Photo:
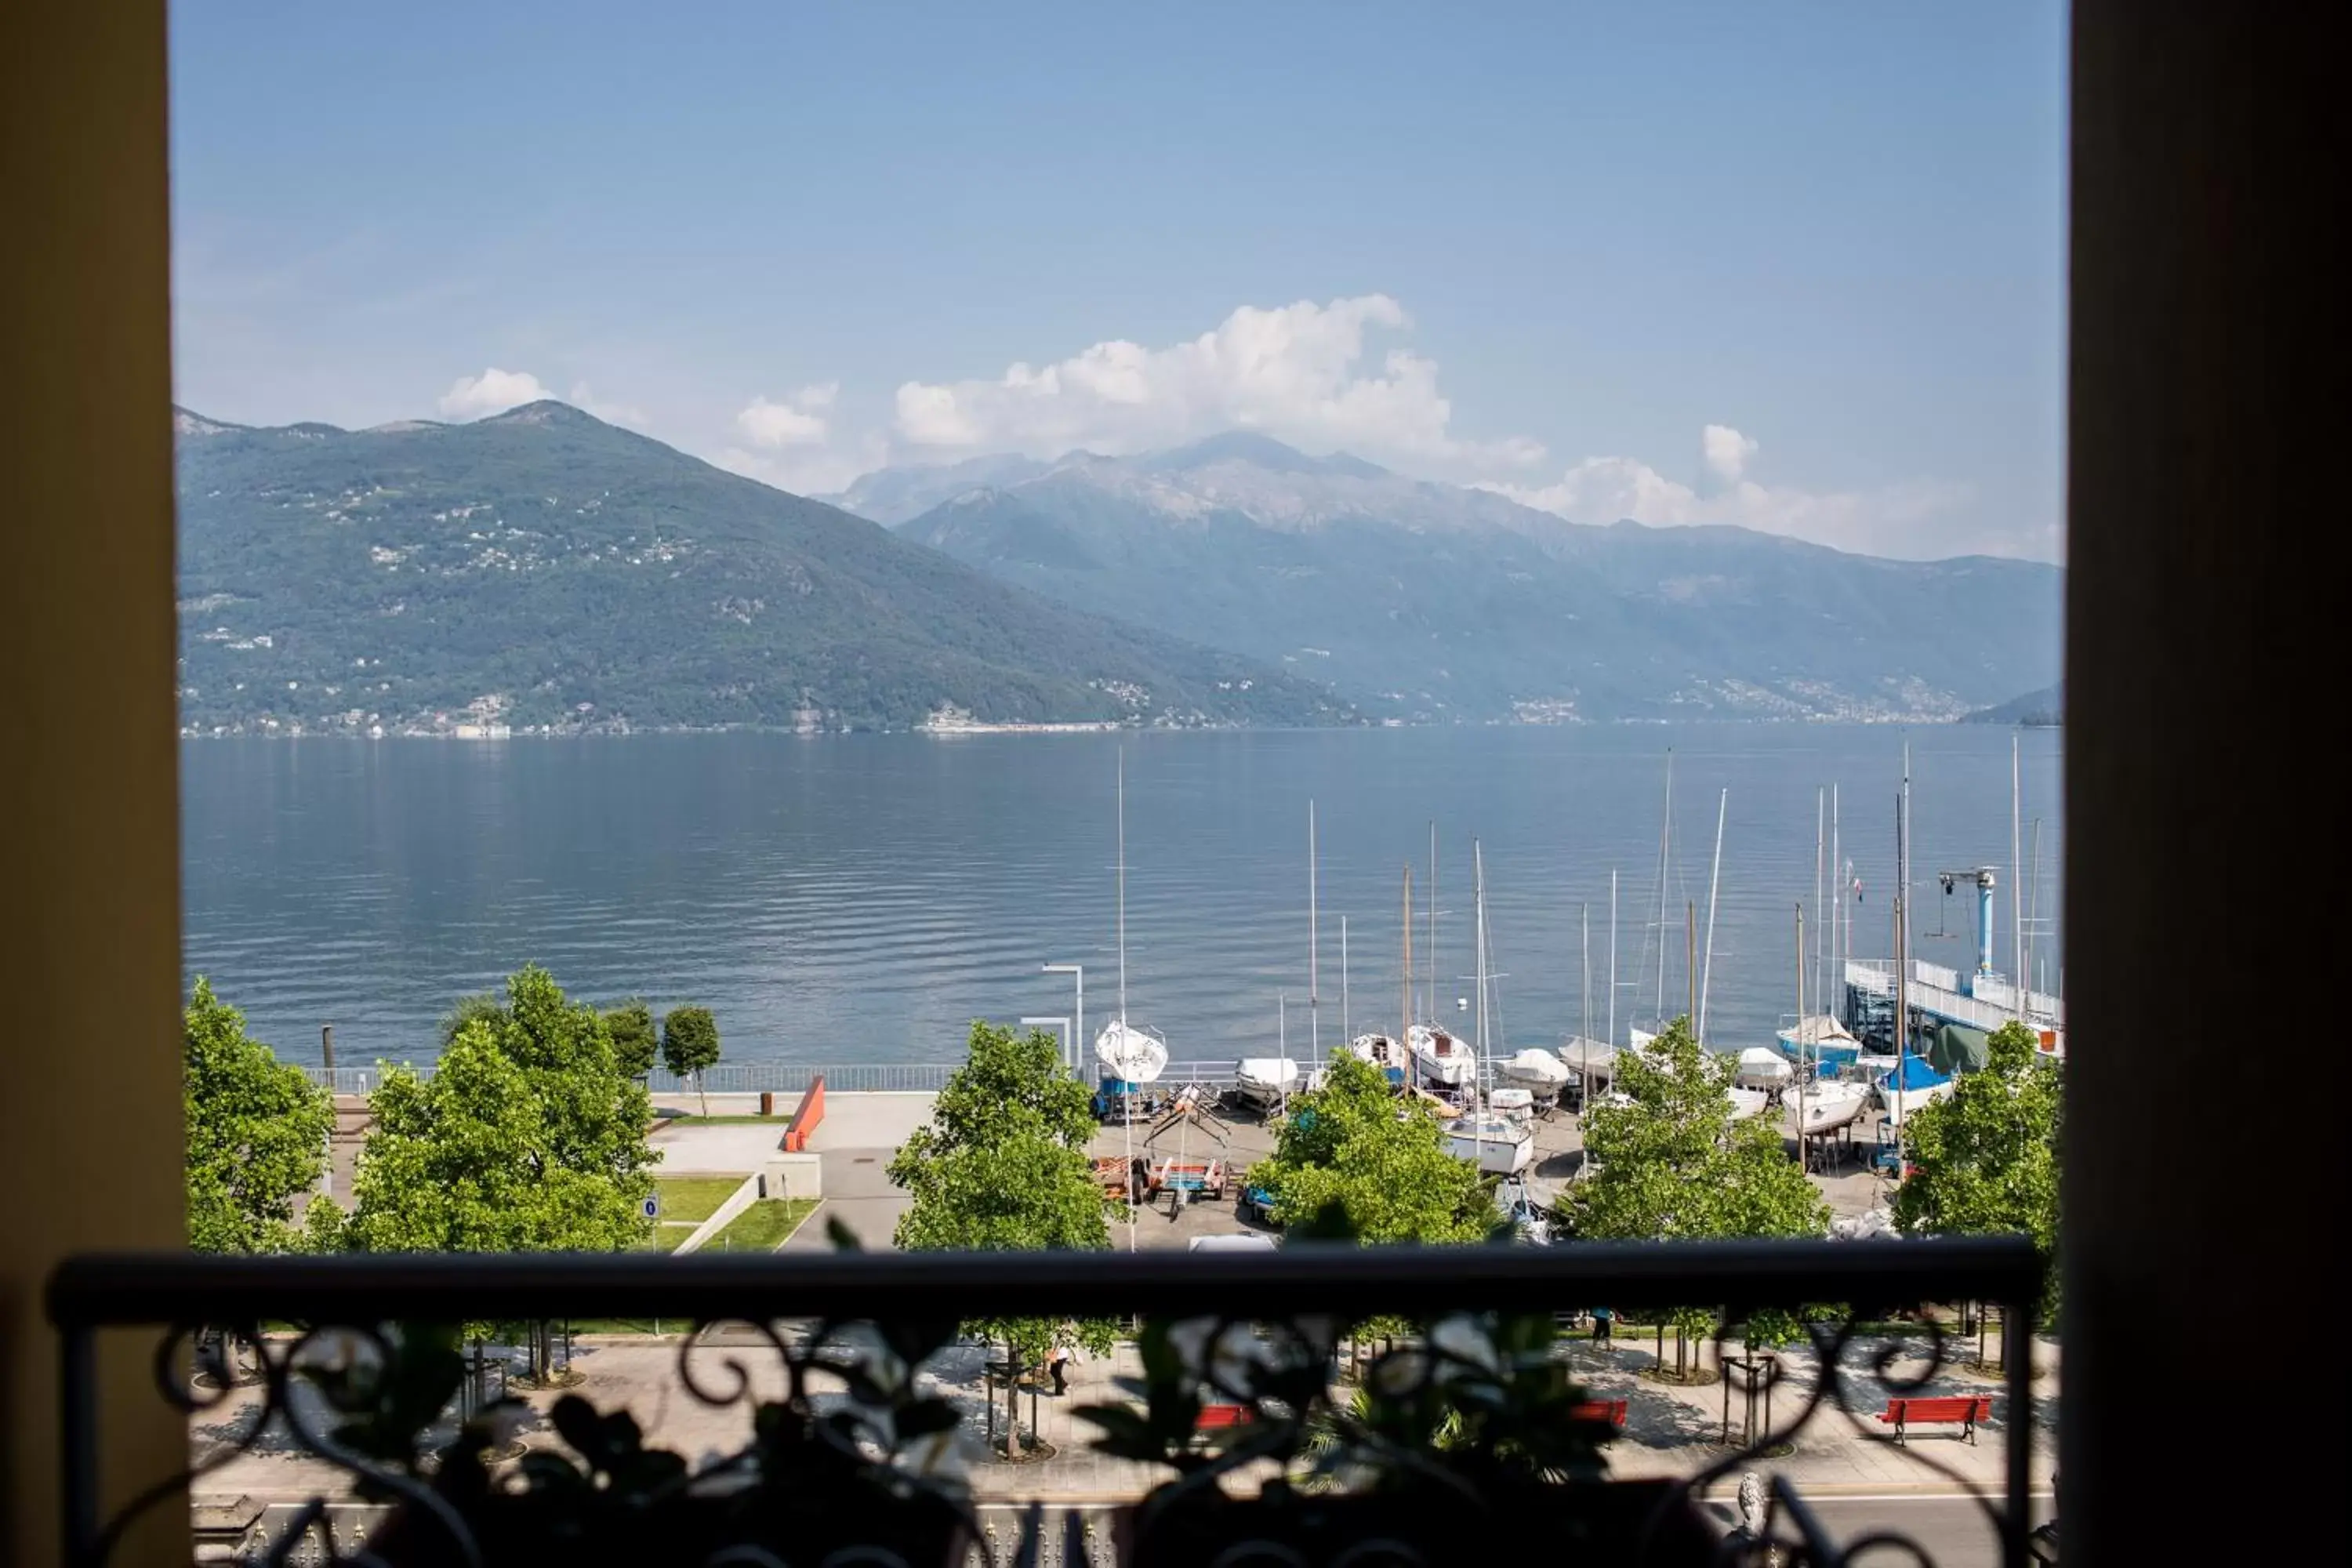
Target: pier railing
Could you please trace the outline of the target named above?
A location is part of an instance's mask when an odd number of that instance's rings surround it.
[[[721,1063],[707,1070],[699,1088],[709,1094],[803,1093],[819,1075],[824,1079],[828,1092],[937,1092],[962,1062],[941,1061],[902,1063]],[[1171,1088],[1194,1083],[1220,1089],[1234,1082],[1236,1059],[1225,1058],[1171,1061],[1158,1081]],[[312,1081],[338,1094],[370,1094],[382,1083],[385,1069],[381,1066],[303,1068]],[[692,1093],[698,1087],[694,1079],[658,1069],[647,1077],[648,1089],[658,1094]],[[431,1075],[432,1062],[406,1064],[424,1076]]]
[[[1866,1538],[1834,1539],[1792,1473],[1826,1444],[1870,1445],[1861,1463],[1880,1485],[1937,1485],[1965,1500],[1985,1534],[1969,1557],[2026,1563],[2030,1461],[2037,1432],[2031,1328],[2042,1267],[2024,1238],[1958,1238],[1890,1244],[1819,1242],[1382,1248],[1300,1242],[1271,1254],[1159,1252],[702,1255],[89,1256],[61,1265],[46,1298],[60,1355],[62,1510],[72,1568],[107,1563],[142,1514],[189,1506],[247,1534],[211,1543],[282,1563],[871,1563],[1486,1562],[1509,1539],[1580,1540],[1580,1562],[1839,1563]],[[954,1318],[1111,1322],[1140,1339],[1139,1377],[1097,1376],[1105,1459],[1030,1469],[989,1448],[1012,1366],[959,1335]],[[188,1421],[192,1463],[132,1495],[100,1422],[100,1349],[147,1330],[157,1393]],[[1721,1413],[1621,1377],[1625,1354],[1555,1335],[1557,1324],[1606,1303],[1621,1321],[1694,1324],[1724,1374]],[[1933,1303],[1999,1303],[2008,1340],[1997,1379],[1963,1365],[1962,1342]],[[486,1398],[483,1344],[523,1345],[541,1393]],[[571,1330],[592,1320],[674,1331],[573,1350]],[[1910,1419],[1965,1421],[1982,1448],[1904,1427]],[[1874,1526],[1872,1550],[1924,1563],[1930,1554]],[[1612,1444],[1635,1460],[1602,1482]],[[1129,1476],[1123,1493],[1072,1480]]]
[[[1976,979],[1973,994],[1959,990],[1960,975],[1951,968],[1916,960],[1911,964],[1906,995],[1910,1005],[1988,1032],[2019,1016],[2020,992],[2005,979]],[[1895,990],[1895,965],[1891,960],[1848,960],[1845,963],[1845,984],[1873,996],[1891,999]],[[2022,993],[2024,1020],[2034,1028],[2063,1029],[2063,1003],[2058,996],[2029,990]]]

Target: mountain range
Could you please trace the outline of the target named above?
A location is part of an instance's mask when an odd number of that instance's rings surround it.
[[[1377,719],[1410,721],[1727,719],[1949,720],[2055,679],[2060,660],[2063,570],[2044,563],[1979,556],[1928,563],[1879,560],[1741,528],[1574,524],[1491,492],[1414,479],[1344,455],[1314,457],[1240,431],[1173,451],[1118,458],[1078,452],[1052,464],[1015,458],[871,474],[832,500],[938,552],[1063,604],[1278,665],[1319,682]]]
[[[2063,726],[2064,685],[2063,681],[1967,714],[1963,721],[1969,722],[2048,728]]]
[[[1954,719],[2056,679],[2063,573],[2050,565],[1982,557],[1927,563],[1881,561],[1740,529],[1578,525],[1489,492],[1414,479],[1346,455],[1311,456],[1248,432],[1138,457],[997,458],[872,473],[835,499],[790,496],[551,401],[459,426],[412,420],[354,432],[316,423],[259,429],[179,412],[182,715],[189,733],[423,732],[746,726],[814,729],[1096,721],[1170,725],[1740,718]]]
[[[731,474],[558,403],[541,401],[467,425],[407,422],[352,432],[317,423],[255,429],[178,412],[181,714],[185,733],[426,732],[724,726],[908,727],[944,713],[978,721],[1307,724],[1352,721],[1354,710],[1318,682],[1145,623],[1127,626],[1053,603],[851,514]]]

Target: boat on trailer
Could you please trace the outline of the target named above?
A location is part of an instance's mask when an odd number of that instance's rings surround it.
[[[1437,1025],[1412,1025],[1408,1032],[1408,1047],[1420,1083],[1455,1092],[1472,1086],[1475,1080],[1476,1058],[1472,1047]]]
[[[1367,1033],[1356,1037],[1347,1047],[1350,1054],[1370,1064],[1382,1072],[1391,1086],[1402,1087],[1406,1081],[1409,1055],[1394,1039],[1383,1034]]]
[[[1244,1103],[1261,1111],[1275,1109],[1300,1082],[1300,1070],[1297,1062],[1286,1057],[1269,1058],[1243,1058],[1235,1064],[1234,1095]]]
[[[1474,1163],[1483,1173],[1516,1176],[1526,1171],[1534,1160],[1534,1132],[1520,1117],[1489,1113],[1468,1113],[1456,1118],[1446,1129],[1449,1148],[1455,1156]]]

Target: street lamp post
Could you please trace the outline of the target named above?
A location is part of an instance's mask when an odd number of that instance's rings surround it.
[[[1024,1016],[1019,1019],[1020,1026],[1025,1029],[1034,1029],[1052,1026],[1059,1032],[1063,1053],[1066,1064],[1075,1053],[1075,1037],[1072,1031],[1072,1019],[1067,1016]]]
[[[1084,965],[1073,963],[1048,963],[1041,966],[1042,972],[1052,973],[1069,973],[1074,977],[1076,988],[1075,1013],[1076,1021],[1075,1029],[1069,1043],[1072,1070],[1080,1076],[1082,1043],[1086,1037],[1084,1022]]]

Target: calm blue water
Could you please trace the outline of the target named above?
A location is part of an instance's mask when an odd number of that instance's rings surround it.
[[[1068,978],[1038,973],[1046,961],[1086,964],[1090,1028],[1116,1005],[1114,758],[1124,745],[1128,784],[1129,1013],[1164,1032],[1177,1058],[1226,1057],[1272,1047],[1286,992],[1292,1054],[1309,1048],[1307,803],[1316,800],[1320,849],[1322,1046],[1341,1038],[1343,1004],[1357,1029],[1397,1020],[1401,872],[1415,868],[1414,966],[1425,986],[1428,826],[1439,825],[1437,990],[1445,1005],[1471,991],[1471,839],[1484,843],[1498,1020],[1507,1047],[1557,1042],[1584,1014],[1580,917],[1590,909],[1594,1032],[1607,1017],[1610,871],[1619,871],[1618,1029],[1653,1014],[1658,991],[1657,871],[1666,748],[1675,749],[1674,849],[1666,892],[1668,1011],[1685,993],[1684,911],[1693,902],[1703,942],[1718,792],[1729,790],[1709,993],[1710,1039],[1725,1047],[1760,1041],[1794,1005],[1793,909],[1812,900],[1817,788],[1840,785],[1843,846],[1864,886],[1853,922],[1858,955],[1888,948],[1894,803],[1905,740],[1912,746],[1917,952],[1968,966],[1972,926],[1972,893],[1942,899],[1931,873],[1986,862],[2001,868],[1998,962],[2009,966],[2010,731],[1997,729],[1724,725],[1053,736],[660,736],[592,740],[194,742],[182,749],[186,958],[285,1056],[315,1062],[320,1023],[334,1023],[341,1062],[428,1058],[448,1003],[536,960],[578,995],[700,1002],[716,1009],[730,1061],[826,1062],[951,1060],[971,1018],[1068,1013]],[[2023,735],[2025,819],[2043,818],[2037,978],[2058,984],[2059,734]]]

